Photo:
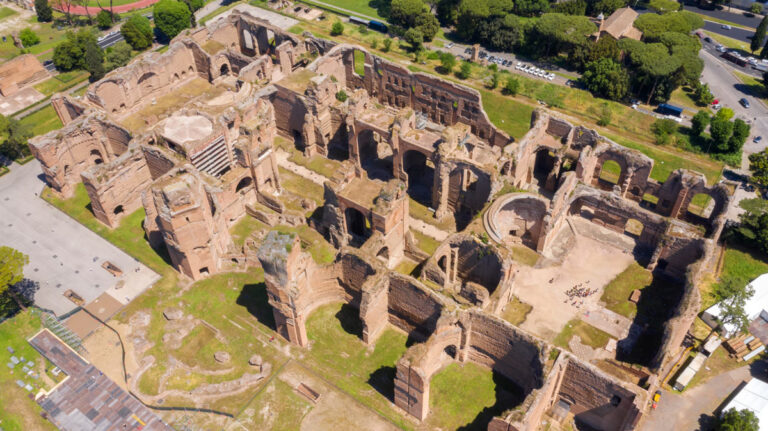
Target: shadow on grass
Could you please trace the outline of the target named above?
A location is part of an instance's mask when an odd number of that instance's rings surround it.
[[[264,282],[244,285],[236,301],[237,304],[244,307],[261,323],[273,330],[277,330],[272,309],[268,302],[268,297],[266,291],[266,286]]]
[[[370,374],[367,383],[391,402],[394,402],[394,382],[396,374],[396,368],[393,366],[383,366]]]
[[[764,85],[754,84],[748,84],[740,83],[733,86],[738,91],[746,95],[749,95],[758,98],[762,98],[766,96],[766,91]]]
[[[362,323],[359,316],[359,310],[350,304],[344,303],[341,308],[336,314],[335,316],[344,331],[361,339],[363,330]]]
[[[525,391],[510,380],[493,370],[493,381],[495,385],[495,403],[491,406],[487,407],[480,411],[473,421],[468,424],[458,428],[458,431],[483,431],[487,429],[489,424],[494,417],[499,416],[504,412],[517,406],[525,400]]]

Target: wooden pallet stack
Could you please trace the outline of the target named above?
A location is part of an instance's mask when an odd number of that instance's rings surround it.
[[[740,334],[729,339],[725,343],[726,347],[731,354],[740,360],[745,360],[749,359],[751,353],[764,350],[765,348],[759,339],[749,334]]]

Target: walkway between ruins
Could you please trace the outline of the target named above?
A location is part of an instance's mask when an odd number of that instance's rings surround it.
[[[276,150],[276,156],[278,165],[292,172],[293,173],[311,181],[322,186],[328,179],[321,175],[302,166],[288,160],[289,154],[282,150]]]
[[[410,217],[409,222],[409,227],[424,234],[433,238],[439,241],[443,241],[448,237],[449,233],[445,231],[441,230],[437,227],[421,220]]]

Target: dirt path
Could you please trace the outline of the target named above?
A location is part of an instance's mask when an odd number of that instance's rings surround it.
[[[449,233],[440,229],[435,226],[425,222],[421,220],[410,217],[409,222],[409,226],[410,228],[420,232],[437,240],[442,241],[448,237]]]
[[[321,175],[302,166],[288,160],[289,154],[282,150],[277,150],[276,154],[278,165],[302,177],[322,186],[328,179]]]

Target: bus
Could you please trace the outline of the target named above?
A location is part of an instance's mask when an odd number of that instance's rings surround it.
[[[673,105],[663,103],[659,104],[656,110],[659,113],[663,115],[671,115],[677,117],[681,117],[684,109]]]

